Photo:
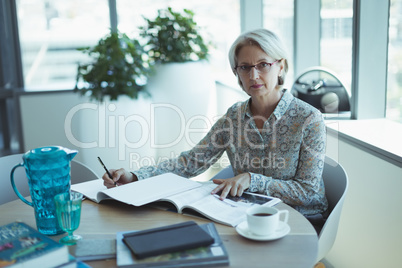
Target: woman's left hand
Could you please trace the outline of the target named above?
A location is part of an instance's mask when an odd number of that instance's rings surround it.
[[[251,178],[249,173],[243,173],[228,179],[213,179],[214,184],[219,184],[211,193],[211,194],[215,194],[221,192],[220,197],[221,200],[225,199],[230,192],[231,197],[232,196],[241,196],[245,190],[249,188],[250,184]]]

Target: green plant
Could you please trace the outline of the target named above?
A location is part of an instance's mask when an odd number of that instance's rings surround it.
[[[92,58],[92,62],[85,64],[79,64],[76,80],[76,85],[74,91],[79,92],[83,95],[89,95],[91,98],[102,102],[105,96],[110,96],[110,100],[116,100],[121,95],[126,95],[134,99],[138,98],[138,94],[145,91],[145,86],[147,78],[152,71],[147,58],[141,45],[136,40],[132,40],[125,34],[117,32],[111,31],[112,32],[100,40],[96,46],[78,49],[87,54]],[[84,86],[80,88],[81,82],[84,82]]]
[[[197,25],[193,19],[194,13],[188,9],[184,9],[182,14],[173,11],[171,7],[158,10],[158,15],[153,21],[144,17],[147,23],[145,27],[140,27],[141,32],[141,36],[146,38],[147,42],[147,49],[149,57],[156,63],[178,62],[195,61],[203,59],[207,59],[208,53],[208,45],[199,33],[200,28]]]

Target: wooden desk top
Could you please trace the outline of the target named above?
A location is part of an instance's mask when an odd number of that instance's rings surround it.
[[[238,235],[235,228],[215,223],[217,229],[229,254],[230,267],[306,267],[310,268],[314,266],[317,254],[318,238],[312,225],[299,213],[287,205],[280,203],[275,207],[289,210],[289,225],[292,231],[286,236],[278,240],[265,242],[249,240]],[[88,200],[83,201],[80,227],[74,232],[84,237],[115,237],[116,232],[123,231],[147,229],[192,220],[200,224],[211,222],[208,220],[179,214],[147,207],[135,207],[115,201],[107,201],[97,204]],[[4,225],[18,220],[36,228],[33,208],[27,205],[18,199],[0,206],[0,225]],[[93,267],[116,267],[116,260],[112,259],[103,261],[86,262]],[[50,237],[57,241],[64,235]]]

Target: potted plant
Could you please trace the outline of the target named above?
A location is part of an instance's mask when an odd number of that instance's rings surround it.
[[[125,34],[115,31],[111,31],[108,35],[101,39],[96,46],[78,49],[91,57],[92,62],[78,65],[78,71],[76,79],[76,85],[74,90],[84,95],[88,95],[93,100],[103,101],[105,96],[109,96],[111,100],[115,100],[122,95],[126,95],[134,99],[138,98],[138,94],[145,91],[145,85],[148,77],[152,71],[145,53],[142,47],[137,40],[132,40]]]
[[[140,34],[144,39],[146,51],[155,69],[155,74],[148,79],[147,88],[151,95],[153,102],[159,105],[154,111],[155,144],[159,157],[170,157],[191,148],[203,137],[205,133],[192,133],[191,138],[184,136],[184,128],[196,128],[205,130],[205,123],[200,120],[194,120],[198,116],[212,118],[215,106],[211,100],[212,95],[215,94],[215,83],[207,60],[209,51],[210,45],[201,35],[201,29],[194,20],[194,13],[186,8],[181,12],[176,12],[170,7],[158,10],[158,16],[154,19],[144,18],[147,24],[140,28]],[[194,104],[195,99],[198,105]]]
[[[79,49],[93,60],[88,63],[79,64],[76,80],[75,92],[85,96],[79,105],[75,106],[74,121],[72,132],[75,140],[82,142],[80,149],[80,157],[83,162],[90,163],[94,169],[99,168],[99,163],[96,163],[97,156],[101,156],[108,165],[118,167],[124,165],[133,154],[143,156],[152,156],[154,149],[146,143],[147,135],[142,135],[148,130],[144,127],[150,120],[150,109],[151,101],[145,87],[148,78],[152,71],[146,52],[137,40],[132,40],[125,34],[116,31],[112,31],[100,40],[96,46]]]
[[[141,32],[141,36],[147,40],[147,48],[148,54],[155,63],[181,62],[195,61],[207,59],[209,49],[208,45],[200,34],[200,30],[193,18],[195,14],[190,10],[184,8],[183,13],[174,12],[170,6],[166,9],[162,9],[158,10],[158,16],[153,20],[145,18],[147,25],[140,28]]]

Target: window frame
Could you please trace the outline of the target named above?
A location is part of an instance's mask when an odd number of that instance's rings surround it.
[[[354,16],[353,17],[353,36],[352,69],[352,100],[351,98],[352,119],[365,119],[386,118],[387,79],[388,65],[388,51],[389,13],[390,1],[376,0],[368,1],[358,0],[354,0],[353,7]],[[368,77],[375,77],[375,79],[365,79]]]

